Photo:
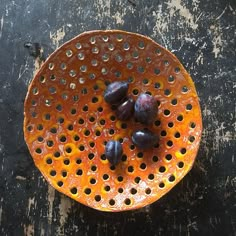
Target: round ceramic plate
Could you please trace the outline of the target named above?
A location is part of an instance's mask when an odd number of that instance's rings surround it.
[[[122,211],[140,208],[156,201],[170,190],[186,175],[193,165],[198,150],[202,128],[201,113],[197,94],[192,79],[176,57],[170,52],[149,38],[138,34],[116,30],[94,31],[84,33],[67,42],[53,53],[45,62],[30,84],[25,102],[25,110],[24,129],[25,139],[35,164],[45,178],[54,188],[81,203],[93,208],[104,211]],[[103,94],[108,84],[115,81],[129,81],[129,87],[128,94],[136,100],[140,93],[148,93],[155,97],[158,103],[158,110],[155,121],[148,127],[136,122],[133,118],[125,122],[121,121],[116,118],[114,110],[104,101]],[[132,143],[131,135],[134,130],[148,128],[158,136],[159,140],[154,147],[148,150],[139,149]],[[106,143],[110,140],[116,140],[122,143],[124,152],[121,162],[116,166],[111,166],[104,153]]]

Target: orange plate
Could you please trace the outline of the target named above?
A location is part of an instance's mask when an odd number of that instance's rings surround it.
[[[117,30],[93,31],[84,33],[67,42],[53,53],[43,65],[30,84],[25,103],[24,133],[26,142],[36,165],[46,179],[54,188],[79,202],[96,209],[103,211],[120,211],[136,209],[154,202],[164,195],[180,181],[192,167],[198,150],[202,128],[201,114],[197,94],[191,78],[177,58],[167,50],[150,39],[141,35]],[[149,128],[159,136],[159,143],[152,149],[145,151],[139,149],[132,144],[131,137],[132,131],[144,127],[132,119],[126,122],[122,122],[116,119],[114,112],[109,105],[104,102],[103,95],[107,83],[114,81],[122,81],[127,79],[130,83],[128,92],[135,100],[141,92],[149,92],[158,100],[159,108],[156,120]],[[115,167],[111,167],[104,154],[105,142],[112,139],[118,140],[122,143],[124,151],[122,162]]]

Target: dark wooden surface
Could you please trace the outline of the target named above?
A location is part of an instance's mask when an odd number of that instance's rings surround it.
[[[1,0],[0,9],[0,194],[0,235],[138,235],[232,235],[236,235],[236,169],[235,165],[236,153],[236,28],[236,1],[216,0],[176,0],[160,1],[156,0],[144,1],[133,0],[121,1],[109,0],[87,1],[25,0],[18,1],[8,0]],[[23,104],[29,83],[40,63],[32,57],[24,46],[25,42],[37,42],[43,46],[45,57],[63,43],[82,32],[93,29],[121,29],[147,35],[177,55],[180,60],[192,76],[199,94],[202,111],[204,129],[199,153],[192,171],[170,192],[156,203],[136,211],[117,213],[104,213],[86,207],[61,194],[48,185],[34,165],[23,138],[22,124],[23,120]]]

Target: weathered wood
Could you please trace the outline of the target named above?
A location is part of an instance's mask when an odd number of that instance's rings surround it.
[[[151,1],[117,1],[113,0],[61,1],[51,0],[23,1],[1,0],[0,9],[0,155],[0,235],[189,235],[236,235],[235,197],[236,183],[235,155],[236,151],[236,116],[235,112],[236,96],[236,39],[236,2],[219,0],[213,1],[185,0]],[[41,61],[30,56],[24,46],[27,41],[42,45],[44,58],[63,43],[80,33],[91,29],[121,29],[147,35],[176,54],[193,77],[201,102],[204,130],[197,160],[191,172],[169,193],[159,201],[140,210],[113,214],[95,211],[76,202],[57,192],[48,185],[34,165],[23,139],[23,103],[28,85],[39,66]]]

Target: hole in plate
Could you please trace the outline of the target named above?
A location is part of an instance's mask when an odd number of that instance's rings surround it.
[[[128,198],[127,199],[126,198],[124,202],[126,205],[130,205],[131,204],[131,200]]]
[[[71,124],[70,123],[67,127],[68,130],[71,131],[73,130],[73,125]]]
[[[177,118],[178,121],[183,121],[183,115],[178,115]]]
[[[138,152],[137,155],[138,158],[142,158],[143,156],[143,152]]]
[[[184,162],[180,161],[180,163],[179,161],[177,165],[179,168],[183,168],[184,166]]]
[[[123,180],[123,176],[118,176],[117,178],[118,182],[122,182]]]
[[[66,153],[71,153],[72,152],[72,148],[70,147],[66,147]]]
[[[109,45],[108,43],[108,49],[111,51],[113,51],[115,47],[114,46],[114,45],[110,43]]]
[[[56,171],[55,170],[51,170],[50,173],[51,176],[56,176]]]
[[[64,159],[64,161],[63,161],[65,165],[69,165],[70,164],[70,160],[68,159]]]
[[[161,74],[160,73],[160,69],[159,68],[155,68],[154,70],[154,74],[157,75]]]
[[[84,192],[86,195],[90,195],[91,193],[91,189],[89,188],[85,188]]]
[[[67,51],[66,49],[66,55],[67,57],[71,57],[73,54],[72,50],[68,49]]]
[[[179,132],[176,132],[174,136],[176,137],[174,138],[180,138],[180,136],[181,136]]]
[[[108,180],[109,179],[109,175],[108,174],[104,174],[103,176],[103,180]]]
[[[78,164],[78,165],[82,163],[82,160],[79,158],[76,159],[76,164]]]
[[[77,44],[75,45],[77,49],[81,49],[82,47],[81,43],[77,42],[79,43],[75,43]]]
[[[130,192],[133,196],[134,195],[137,193],[137,189],[133,188],[131,188]]]
[[[110,187],[109,185],[106,185],[104,188],[105,191],[108,192],[109,192],[111,188]]]
[[[75,195],[77,193],[77,189],[78,188],[74,187],[70,189],[70,192]]]
[[[86,104],[83,108],[83,111],[86,112],[88,111],[88,106]]]
[[[169,89],[165,89],[164,91],[164,95],[169,96],[171,95],[171,90]]]
[[[165,185],[162,181],[160,184],[159,182],[159,188],[161,188],[161,189],[165,187]]]
[[[172,175],[168,178],[169,182],[174,182],[175,181],[175,177],[176,176]]]
[[[37,138],[39,142],[43,142],[44,138],[43,140],[43,137],[40,136]]]
[[[57,184],[60,188],[61,187],[63,186],[63,182],[62,181],[58,181]]]
[[[173,75],[170,75],[168,78],[168,82],[171,83],[172,83],[176,80],[175,79]]]
[[[140,168],[140,169],[145,170],[147,166],[146,165],[145,163],[141,163]]]
[[[52,159],[51,158],[47,158],[46,161],[47,164],[52,164]]]
[[[167,135],[167,132],[164,130],[161,131],[161,136],[163,137]]]
[[[121,159],[123,163],[124,162],[127,161],[127,155],[123,154]]]
[[[195,137],[193,136],[189,136],[189,138],[188,138],[191,143],[193,143],[195,141]]]
[[[138,89],[133,89],[132,93],[134,94],[132,95],[138,95],[139,91]]]
[[[58,123],[62,124],[63,122],[64,124],[64,118],[60,117],[58,119]]]
[[[121,193],[123,193],[123,188],[118,188],[118,192]]]
[[[88,157],[91,161],[93,159],[95,155],[93,153],[89,153],[88,156]]]
[[[161,173],[164,173],[166,170],[167,169],[163,166],[162,165],[159,169],[160,174]]]
[[[114,199],[110,199],[109,202],[109,203],[111,206],[115,205],[115,200]]]
[[[145,191],[145,192],[147,195],[151,194],[151,189],[149,188],[148,187]]]
[[[188,111],[192,110],[192,105],[191,104],[187,104],[186,107],[187,112]]]
[[[173,105],[177,105],[177,99],[172,99],[171,104]]]
[[[169,140],[167,142],[167,146],[170,147],[174,146],[173,145],[173,141]]]
[[[90,184],[96,184],[96,179],[92,178],[90,180]]]
[[[126,50],[126,51],[130,49],[130,46],[128,42],[125,42],[123,45],[123,49]]]
[[[181,148],[180,152],[181,152],[182,155],[186,154],[187,151],[186,148]]]
[[[85,136],[89,136],[90,134],[90,132],[87,128],[84,132],[84,133]]]
[[[94,200],[95,198],[96,203],[97,202],[101,201],[101,196],[99,195],[95,195]]]
[[[42,149],[40,148],[36,148],[35,152],[38,154],[41,154],[42,153]]]
[[[160,126],[161,123],[160,120],[157,120],[154,122],[155,126],[158,126],[156,127]]]
[[[148,177],[149,180],[153,180],[154,178],[154,174],[149,174]]]
[[[171,115],[170,114],[170,110],[166,109],[164,111],[164,115],[167,116]]]
[[[47,142],[47,146],[50,147],[52,147],[54,144],[52,140],[48,140]]]
[[[165,158],[168,162],[169,161],[172,159],[172,155],[170,154],[166,154]]]
[[[95,37],[91,37],[89,41],[90,41],[91,44],[95,44],[96,42],[96,41]]]
[[[107,155],[103,154],[100,156],[101,160],[106,160],[106,156]]]
[[[60,153],[61,152],[57,151],[54,153],[54,157],[59,158],[60,157]]]
[[[92,149],[95,145],[95,143],[94,142],[90,142],[89,144]]]
[[[101,125],[105,125],[105,120],[103,119],[101,119],[100,122]]]
[[[188,87],[187,86],[183,86],[181,91],[183,92],[181,93],[187,93],[188,91]]]
[[[155,154],[152,158],[153,163],[154,162],[158,162],[158,156],[155,156]]]
[[[137,185],[141,180],[141,179],[138,175],[137,177],[135,177],[134,181]]]
[[[91,169],[94,173],[97,169],[97,166],[96,165],[92,165],[91,168]]]
[[[62,171],[61,174],[63,178],[64,176],[64,179],[67,175],[67,171]]]
[[[158,82],[157,81],[154,85],[154,88],[159,89],[161,86],[162,85]]]
[[[138,43],[138,47],[141,49],[144,49],[145,45],[143,41],[141,41]]]

